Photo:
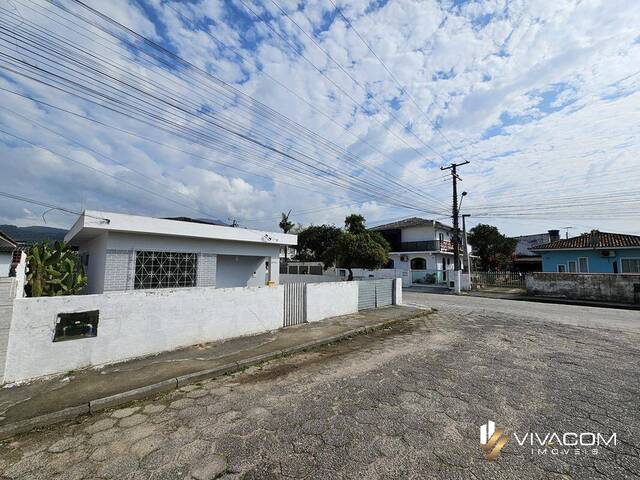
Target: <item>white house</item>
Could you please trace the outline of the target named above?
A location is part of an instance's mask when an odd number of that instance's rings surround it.
[[[65,237],[65,242],[77,247],[88,276],[88,283],[84,293],[92,294],[105,292],[144,289],[213,286],[220,288],[252,286],[262,286],[272,282],[278,284],[280,247],[284,245],[297,245],[297,235],[253,230],[216,225],[194,221],[164,219],[97,211],[84,211]]]
[[[453,250],[453,228],[434,220],[414,217],[407,219],[370,228],[382,234],[390,244],[390,262],[387,268],[403,271],[403,284],[407,286],[413,284],[444,284],[454,278],[448,278],[454,269]],[[464,260],[461,247],[460,261],[462,266]]]
[[[17,247],[17,243],[8,236],[2,232],[0,232],[0,277],[8,277],[11,269],[12,261],[14,252]]]

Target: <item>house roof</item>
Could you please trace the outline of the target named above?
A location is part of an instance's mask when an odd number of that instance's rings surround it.
[[[0,231],[0,251],[12,251],[17,248],[17,243],[10,237],[6,234],[4,232]]]
[[[437,226],[445,229],[452,230],[452,227],[449,226],[434,220],[426,219],[418,217],[413,217],[405,219],[394,222],[376,226],[370,228],[370,230],[378,231],[385,230],[406,228],[411,227],[428,225],[433,226]]]
[[[539,245],[548,243],[550,241],[550,237],[549,233],[542,233],[540,234],[536,234],[519,236],[514,238],[518,241],[517,242],[515,250],[515,255],[518,257],[534,257],[539,255],[531,250]]]
[[[166,236],[198,238],[219,240],[275,244],[282,245],[297,245],[297,236],[278,232],[261,231],[202,223],[187,222],[179,220],[166,219],[107,212],[85,210],[65,236],[65,241],[73,245],[77,245],[81,242],[89,240],[105,232],[119,232]]]
[[[567,239],[563,239],[537,246],[531,249],[535,251],[540,250],[584,249],[603,249],[626,248],[640,248],[640,236],[605,232],[601,232],[596,229],[588,233]]]

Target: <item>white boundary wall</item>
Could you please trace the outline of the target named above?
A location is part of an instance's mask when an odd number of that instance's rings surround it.
[[[354,313],[358,312],[358,282],[352,282],[316,283],[308,283],[306,286],[306,303],[307,313],[306,318],[308,322],[312,322],[319,321],[326,318]]]
[[[5,371],[2,383],[12,383],[89,367],[118,362],[193,345],[275,330],[283,327],[284,309],[284,285],[270,287],[243,287],[224,289],[205,287],[108,293],[104,294],[32,298],[16,298],[13,302],[13,312],[9,329]],[[310,322],[358,312],[358,281],[306,284],[306,319]],[[99,310],[98,336],[58,342],[53,341],[58,314],[87,311]],[[393,304],[402,304],[402,279],[397,278]]]
[[[346,281],[346,277],[341,277],[333,275],[323,275],[301,274],[280,274],[279,279],[279,284],[292,283],[318,283],[341,282]]]
[[[92,366],[112,363],[192,345],[274,330],[283,326],[284,287],[277,286],[222,289],[210,288],[195,288],[157,290],[91,295],[32,298],[19,298],[14,301],[12,321],[9,334],[4,382],[9,383]],[[58,314],[97,309],[100,311],[97,337],[52,343]]]

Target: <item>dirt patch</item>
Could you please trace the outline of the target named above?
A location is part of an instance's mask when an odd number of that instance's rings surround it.
[[[408,335],[419,329],[424,328],[424,323],[427,315],[394,323],[369,332],[348,337],[334,343],[291,355],[268,361],[256,367],[251,368],[237,374],[236,382],[243,384],[250,384],[269,381],[285,376],[304,368],[312,368],[322,364],[328,360],[341,357],[356,351],[369,347],[374,343],[382,342],[403,335]]]

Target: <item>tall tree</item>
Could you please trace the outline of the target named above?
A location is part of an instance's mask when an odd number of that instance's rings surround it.
[[[289,217],[291,213],[291,210],[287,213],[282,212],[281,217],[279,224],[279,228],[286,234],[290,232],[294,228],[295,224],[290,221]],[[284,246],[285,262],[288,262],[288,249],[286,245]]]
[[[507,270],[510,268],[517,241],[516,239],[510,238],[500,233],[497,227],[485,224],[479,224],[469,231],[468,240],[473,248],[473,252],[480,257],[480,269],[485,271],[496,270]]]
[[[353,280],[353,275],[352,268],[378,269],[385,265],[389,259],[388,254],[390,247],[387,241],[377,232],[366,230],[365,221],[363,215],[353,214],[346,217],[345,222],[345,230],[340,237],[337,243],[335,256],[338,266],[348,269],[349,273],[348,281]]]
[[[341,229],[333,225],[314,225],[301,229],[298,234],[298,242],[296,259],[300,261],[314,262],[323,262],[325,269],[330,267],[335,264],[335,257],[336,247],[338,240],[342,234]]]

